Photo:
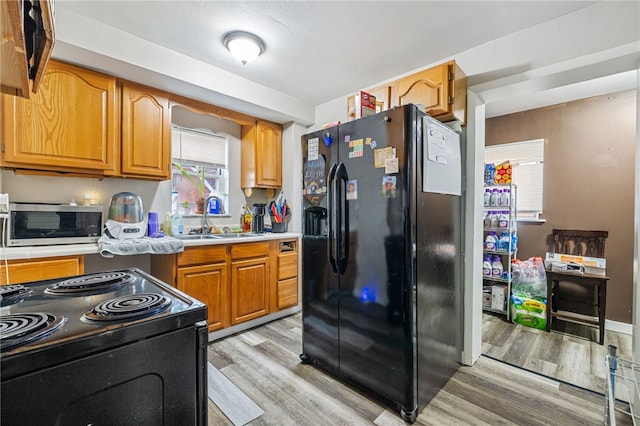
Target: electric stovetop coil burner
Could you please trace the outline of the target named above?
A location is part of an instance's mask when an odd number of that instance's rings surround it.
[[[99,294],[113,291],[121,288],[135,280],[135,277],[130,274],[123,272],[110,272],[106,273],[102,273],[86,275],[72,278],[58,282],[44,290],[44,294],[54,295],[75,296],[83,294]]]
[[[35,312],[37,313],[26,313],[5,315],[0,318],[0,350],[4,351],[36,341],[45,337],[53,333],[63,326],[66,321],[65,317],[59,317],[46,313]]]
[[[103,322],[115,322],[127,320],[128,321],[143,318],[161,313],[168,309],[173,303],[171,299],[163,295],[151,293],[141,293],[137,294],[126,295],[109,300],[97,305],[83,315],[84,320]]]
[[[6,306],[18,303],[23,301],[27,297],[33,294],[33,289],[24,286],[19,284],[17,285],[8,285],[0,286],[0,306]]]

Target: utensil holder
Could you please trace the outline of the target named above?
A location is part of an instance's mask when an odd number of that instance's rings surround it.
[[[282,233],[287,232],[287,227],[288,223],[286,221],[281,223],[277,223],[273,221],[272,220],[271,226],[273,234],[274,233]]]

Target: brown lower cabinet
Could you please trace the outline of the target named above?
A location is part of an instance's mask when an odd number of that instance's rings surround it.
[[[174,255],[154,255],[151,259],[151,271],[153,275],[206,304],[208,308],[208,324],[210,332],[240,324],[298,304],[297,254],[297,239],[202,246],[185,247],[184,252]]]
[[[264,243],[244,244],[237,247],[232,245],[231,282],[231,324],[234,325],[270,314],[270,287],[269,242]]]
[[[76,256],[70,256],[46,258],[41,258],[26,260],[10,260],[7,262],[9,274],[9,282],[7,283],[7,269],[3,261],[0,267],[0,284],[16,284],[20,283],[79,275],[84,273],[84,256],[78,255]]]

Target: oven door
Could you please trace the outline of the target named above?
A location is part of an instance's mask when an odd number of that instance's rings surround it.
[[[90,424],[121,425],[207,425],[207,395],[206,326],[199,322],[196,326],[167,333],[76,360],[1,382],[1,407],[0,422],[3,426],[18,425],[86,425]]]

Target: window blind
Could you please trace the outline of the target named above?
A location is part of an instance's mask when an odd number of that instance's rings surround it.
[[[513,166],[513,182],[517,188],[517,211],[520,212],[538,214],[542,212],[543,204],[544,139],[542,139],[495,145],[485,147],[485,163],[492,163],[497,165],[506,161],[510,161]]]
[[[208,165],[226,169],[227,165],[227,138],[223,136],[196,130],[172,126],[172,159],[181,163],[197,165]]]

